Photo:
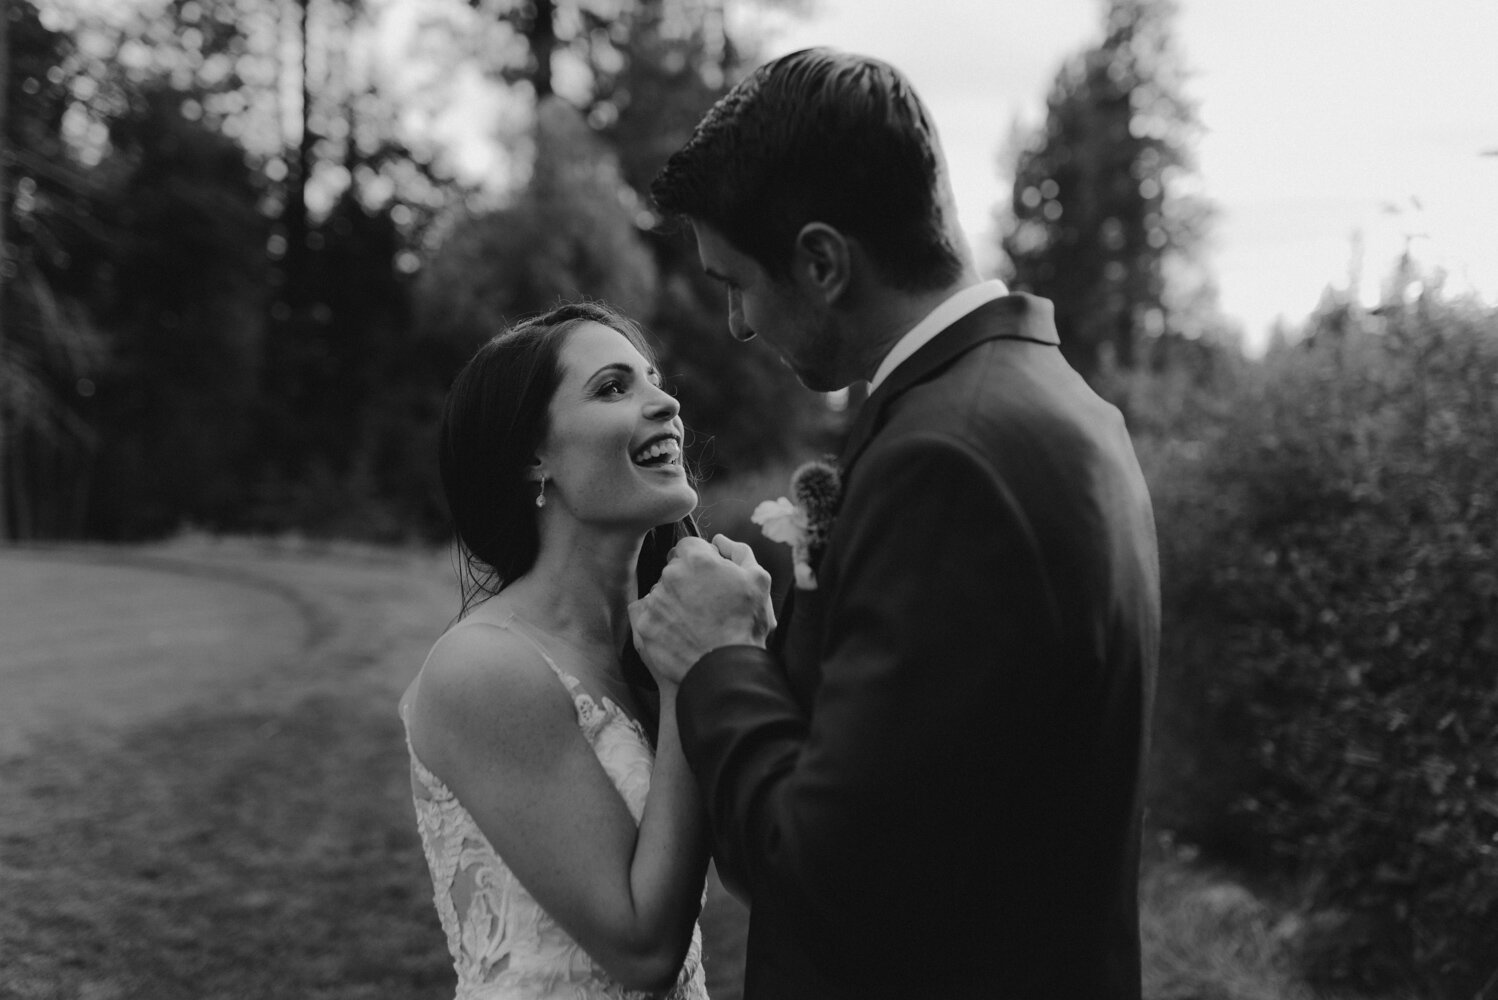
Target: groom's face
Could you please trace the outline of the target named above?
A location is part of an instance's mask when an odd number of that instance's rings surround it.
[[[702,265],[706,274],[724,286],[728,297],[728,318],[730,333],[737,340],[746,341],[761,335],[807,387],[821,392],[843,387],[848,380],[838,380],[839,351],[824,312],[790,280],[777,281],[754,259],[735,248],[721,233],[706,224],[693,220]]]

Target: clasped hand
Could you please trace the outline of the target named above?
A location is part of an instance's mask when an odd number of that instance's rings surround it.
[[[651,591],[628,607],[636,647],[659,682],[678,685],[695,663],[713,649],[731,645],[763,645],[775,622],[770,596],[770,574],[757,563],[749,546],[718,534],[710,543],[698,537],[686,537],[675,545],[660,578]]]

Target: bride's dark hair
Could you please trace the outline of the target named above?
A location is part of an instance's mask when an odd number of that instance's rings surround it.
[[[594,322],[620,332],[653,365],[655,355],[636,323],[602,303],[579,302],[563,305],[520,322],[483,344],[457,375],[447,395],[439,427],[438,459],[443,490],[455,532],[462,599],[457,619],[465,616],[476,603],[503,590],[535,565],[539,545],[535,484],[528,475],[531,463],[546,434],[548,407],[562,377],[560,354],[568,333],[583,323]],[[682,536],[698,533],[690,517],[652,529],[646,537],[636,569],[642,595],[658,579],[670,549]],[[652,691],[655,685],[629,642],[623,653],[626,678],[638,687]]]

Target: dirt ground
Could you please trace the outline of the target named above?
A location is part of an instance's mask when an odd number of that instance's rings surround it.
[[[456,585],[447,553],[197,536],[144,547],[0,548],[0,873],[0,998],[277,995],[299,977],[332,979],[316,996],[441,995],[440,932],[416,878],[421,864],[397,768],[403,755],[393,706],[433,640],[457,609]],[[278,977],[243,976],[233,965],[255,963],[253,939],[267,909],[303,912],[320,896],[342,900],[341,890],[315,888],[328,859],[342,856],[338,838],[356,841],[374,825],[386,831],[373,849],[397,861],[403,881],[360,909],[370,921],[383,909],[420,927],[421,946],[396,967],[346,957],[340,974],[336,956],[320,955]],[[233,951],[192,938],[173,914],[189,896],[187,870],[175,911],[159,899],[181,857],[191,855],[198,887],[212,881],[247,898],[244,906],[221,919],[245,945]],[[715,886],[703,918],[714,997],[738,996],[744,912]],[[79,885],[109,886],[111,915],[74,913]],[[201,829],[206,819],[161,821],[159,811],[219,816],[211,833]],[[360,804],[339,806],[323,819],[310,815],[333,793]],[[370,939],[400,941],[411,935],[387,920]],[[277,812],[292,785],[298,787],[300,817]],[[152,932],[138,910],[160,904],[162,929]],[[347,932],[340,916],[328,915],[330,941]],[[140,881],[118,882],[122,864],[144,871]],[[108,947],[76,942],[101,934],[120,939]],[[339,991],[352,966],[362,986]],[[301,900],[279,902],[299,885],[309,886]],[[367,760],[377,773],[349,774]],[[175,839],[187,853],[162,847]]]

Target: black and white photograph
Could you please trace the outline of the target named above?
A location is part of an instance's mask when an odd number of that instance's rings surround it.
[[[1489,0],[938,0],[0,0],[0,1000],[1498,1000],[1498,5]]]

